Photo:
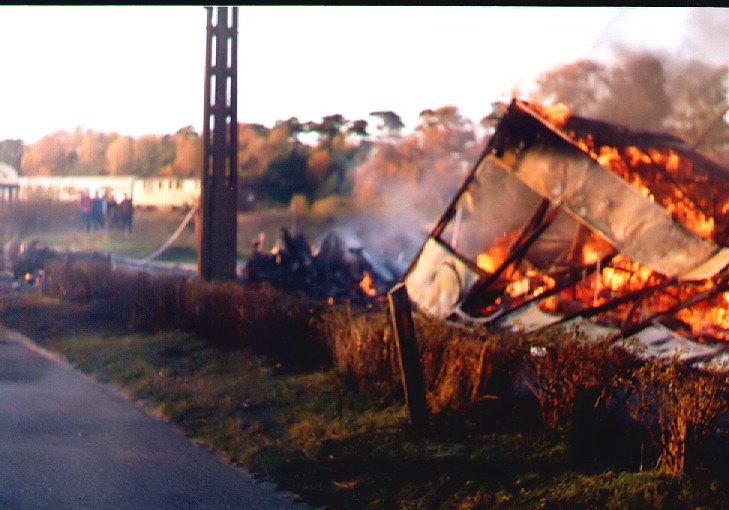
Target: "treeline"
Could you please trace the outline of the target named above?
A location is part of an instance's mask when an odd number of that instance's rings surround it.
[[[374,182],[385,176],[393,178],[395,173],[412,179],[423,175],[428,167],[442,156],[462,161],[466,156],[460,153],[476,138],[472,122],[463,118],[455,107],[448,106],[435,110],[426,110],[421,113],[421,121],[413,134],[405,137],[400,133],[404,126],[399,116],[391,111],[374,112],[370,115],[377,123],[371,128],[365,120],[349,120],[338,114],[325,117],[319,122],[301,122],[295,118],[277,122],[273,127],[251,124],[239,124],[238,147],[239,202],[243,208],[259,202],[288,204],[294,195],[302,195],[311,201],[331,195],[351,195],[356,188],[358,169],[364,165],[359,188],[367,194],[375,190]],[[20,140],[7,140],[0,142],[0,159],[19,169],[21,175],[135,175],[139,176],[170,175],[188,177],[201,175],[202,151],[200,136],[192,127],[186,127],[171,135],[148,135],[137,138],[91,131],[58,132],[46,136],[34,144],[25,146]],[[372,177],[374,167],[383,169],[383,176]],[[374,146],[388,147],[384,150],[370,151]]]
[[[403,135],[404,126],[399,116],[391,111],[371,112],[370,121],[345,119],[340,113],[324,117],[318,122],[302,122],[295,118],[277,122],[273,127],[251,124],[239,124],[238,145],[239,202],[243,208],[256,203],[287,203],[297,194],[311,201],[332,195],[378,196],[402,183],[423,183],[415,196],[427,202],[432,189],[443,191],[445,182],[453,187],[466,166],[474,160],[503,109],[504,103],[493,103],[493,110],[477,123],[463,117],[455,106],[421,111],[419,123],[408,135]],[[537,81],[537,89],[525,99],[546,104],[565,103],[572,113],[640,129],[673,133],[696,145],[701,152],[729,166],[729,110],[726,68],[693,60],[671,59],[646,52],[626,53],[611,65],[586,59],[545,72]],[[156,175],[200,176],[202,163],[200,135],[188,126],[171,135],[132,137],[81,130],[53,133],[26,147],[20,140],[0,141],[0,160],[19,168],[22,175],[85,175],[94,174],[151,176]]]
[[[19,140],[7,140],[0,143],[0,161],[4,161],[18,169],[21,175],[132,175],[148,176],[157,174],[191,176],[199,174],[201,151],[198,134],[189,126],[172,135],[147,135],[137,138],[115,134],[100,133],[92,130],[83,131],[79,128],[72,132],[61,131],[44,136],[35,144],[25,145]]]

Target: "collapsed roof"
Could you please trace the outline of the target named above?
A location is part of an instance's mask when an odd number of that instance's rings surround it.
[[[403,277],[412,301],[420,311],[442,318],[460,317],[496,325],[512,324],[515,315],[532,306],[551,314],[550,323],[581,317],[618,330],[620,335],[634,334],[658,323],[694,340],[729,339],[726,308],[729,303],[729,218],[729,170],[701,155],[679,137],[639,131],[581,117],[552,117],[547,109],[515,99],[499,122],[487,146]]]

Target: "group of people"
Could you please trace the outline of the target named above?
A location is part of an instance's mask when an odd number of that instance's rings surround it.
[[[128,194],[124,193],[123,198],[118,201],[113,195],[105,194],[103,197],[97,189],[92,199],[88,191],[83,191],[79,200],[79,207],[82,224],[87,232],[102,230],[107,227],[111,229],[119,229],[128,232],[132,232],[133,206],[132,201]]]

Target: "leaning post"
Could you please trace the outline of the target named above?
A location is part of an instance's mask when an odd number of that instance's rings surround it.
[[[399,357],[402,381],[411,423],[416,429],[422,429],[427,425],[428,415],[423,375],[418,346],[414,328],[411,305],[405,284],[400,282],[391,289],[388,293],[390,316]]]

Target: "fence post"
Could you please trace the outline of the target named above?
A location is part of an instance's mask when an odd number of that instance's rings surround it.
[[[391,320],[399,356],[402,382],[410,417],[411,424],[416,428],[423,429],[427,423],[428,415],[423,376],[418,347],[415,333],[410,300],[404,283],[400,282],[391,289],[388,293]]]

